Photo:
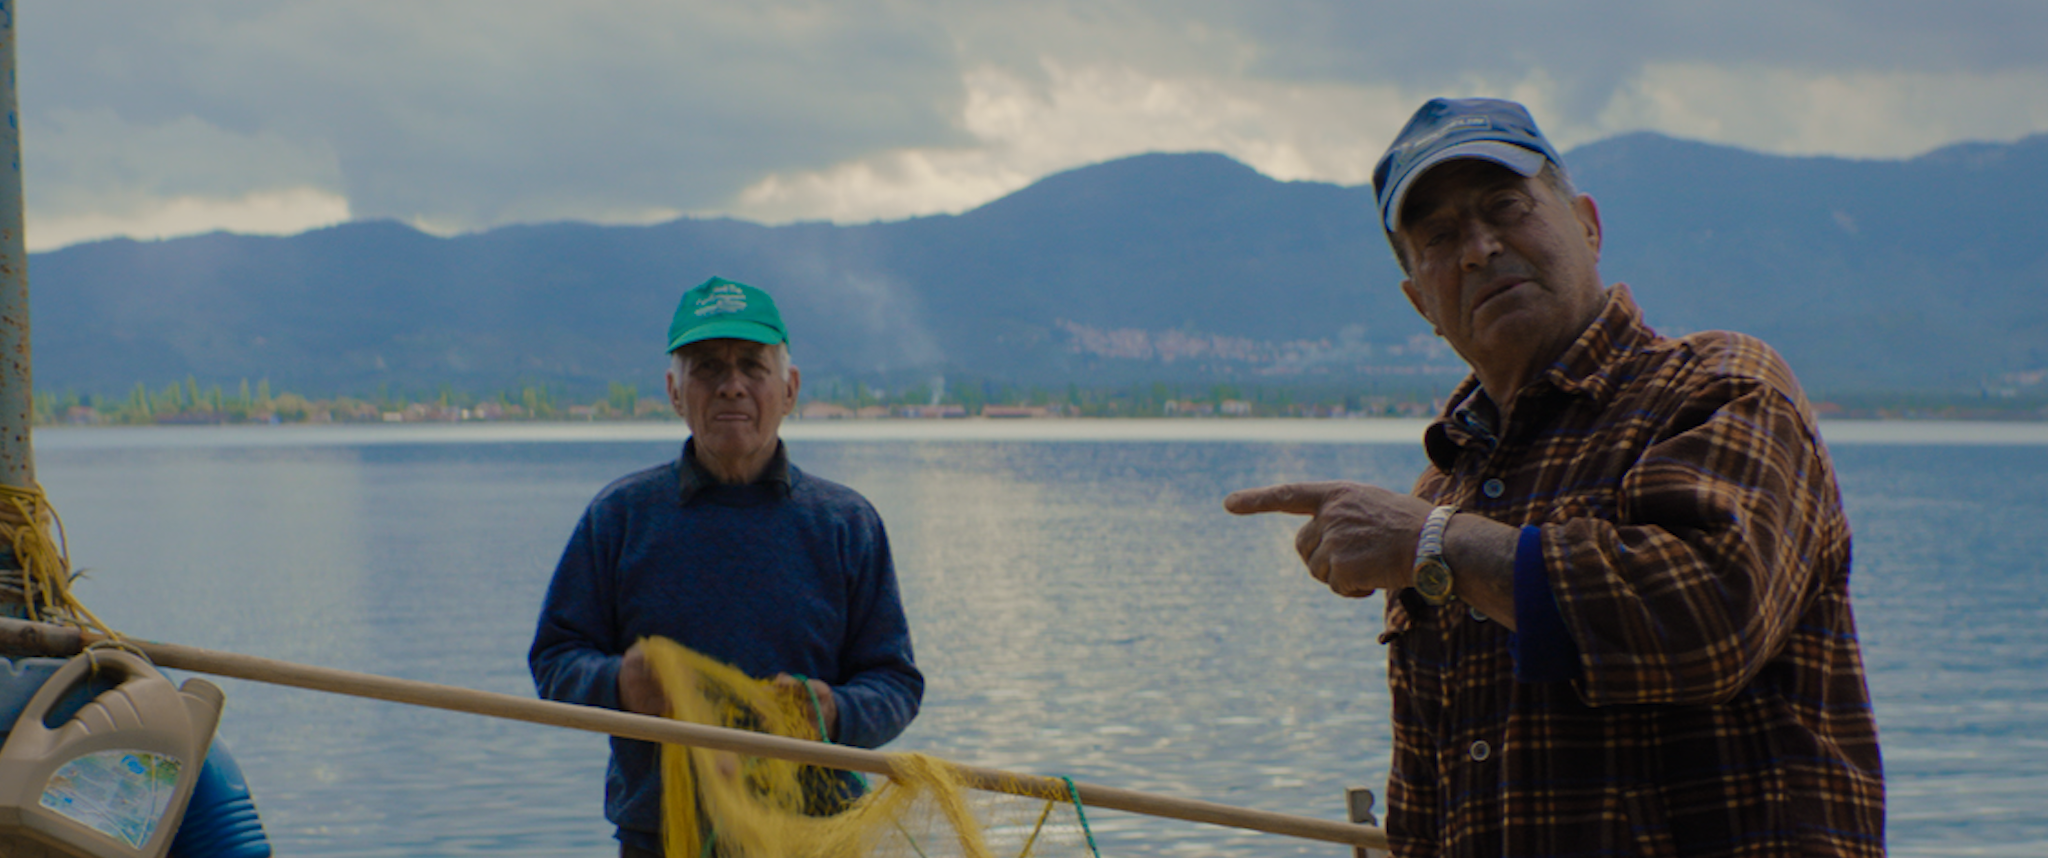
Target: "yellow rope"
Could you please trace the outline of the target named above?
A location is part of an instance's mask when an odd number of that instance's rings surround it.
[[[1019,854],[1019,858],[1029,858],[1031,850],[1044,826],[1045,822],[1050,816],[1057,803],[1055,800],[1047,800],[1044,808]]]
[[[965,858],[994,858],[988,836],[990,822],[999,822],[1005,836],[1024,840],[1020,855],[1047,853],[1047,819],[1055,805],[1069,807],[1072,798],[1056,789],[1021,790],[1035,795],[970,798],[953,763],[923,754],[890,754],[891,773],[886,782],[826,817],[807,814],[805,780],[829,774],[790,762],[666,744],[661,753],[665,854],[670,858],[698,858],[709,855],[749,858],[860,858],[943,854]],[[664,638],[644,640],[650,667],[660,680],[674,719],[818,740],[817,725],[800,691],[784,690]],[[1070,850],[1080,853],[1078,838],[1068,836]]]
[[[71,592],[72,575],[68,555],[68,545],[60,519],[40,486],[23,487],[0,485],[0,541],[10,547],[21,574],[19,585],[28,620],[63,623],[92,630],[118,641],[121,637],[88,609]],[[51,533],[53,526],[57,537],[53,539]]]

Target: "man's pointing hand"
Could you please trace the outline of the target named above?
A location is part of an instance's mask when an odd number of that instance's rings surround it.
[[[1311,574],[1341,596],[1364,597],[1380,589],[1397,590],[1411,586],[1415,542],[1432,505],[1420,499],[1362,483],[1333,481],[1284,484],[1234,492],[1224,500],[1225,509],[1238,515],[1279,512],[1311,516],[1296,535],[1296,548]]]

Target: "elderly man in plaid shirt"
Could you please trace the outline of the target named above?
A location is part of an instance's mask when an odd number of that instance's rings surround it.
[[[1492,99],[1435,99],[1418,110],[1374,171],[1382,225],[1406,275],[1403,292],[1473,369],[1423,438],[1430,464],[1409,495],[1348,482],[1293,484],[1235,492],[1225,503],[1233,513],[1286,512],[1311,516],[1296,545],[1311,574],[1344,597],[1383,591],[1395,741],[1386,826],[1397,856],[1868,856],[1884,854],[1882,767],[1849,596],[1850,537],[1829,458],[1802,390],[1780,357],[1758,339],[1721,331],[1667,339],[1648,328],[1626,285],[1604,286],[1596,269],[1603,235],[1595,201],[1573,190],[1560,158],[1521,105]]]

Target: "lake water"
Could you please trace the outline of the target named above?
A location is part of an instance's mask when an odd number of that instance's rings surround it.
[[[1406,488],[1422,465],[1418,423],[1395,421],[1075,421],[792,424],[786,434],[798,466],[862,490],[887,521],[928,693],[920,719],[890,749],[926,751],[960,762],[1338,820],[1346,786],[1384,787],[1389,739],[1379,599],[1337,599],[1301,571],[1285,517],[1231,518],[1219,506],[1230,489],[1291,480],[1342,477]],[[39,430],[38,473],[67,525],[82,598],[113,626],[135,636],[350,670],[531,696],[524,656],[551,568],[586,501],[612,477],[674,457],[683,428],[651,425]],[[1892,855],[2035,855],[2048,851],[2048,578],[2048,424],[1864,424],[1826,423],[1856,534],[1856,603],[1888,764]],[[596,856],[613,852],[600,801],[606,742],[597,735],[221,679],[229,700],[221,731],[243,766],[279,856]],[[1106,855],[1347,855],[1344,847],[1098,810],[1090,818]]]

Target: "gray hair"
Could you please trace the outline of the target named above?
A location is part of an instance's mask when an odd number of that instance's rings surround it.
[[[1538,177],[1565,201],[1575,200],[1579,195],[1564,166],[1556,162],[1547,160]]]

